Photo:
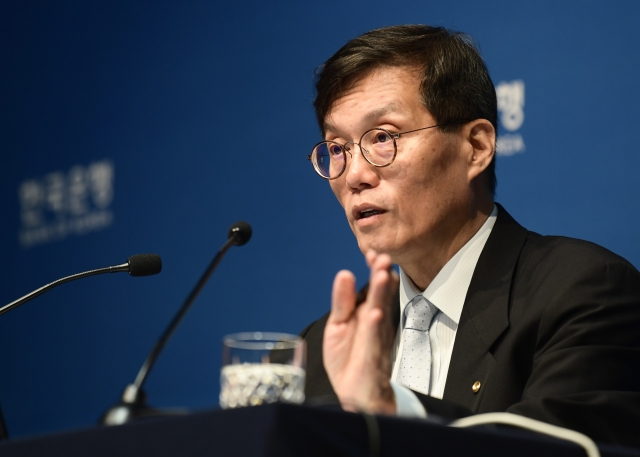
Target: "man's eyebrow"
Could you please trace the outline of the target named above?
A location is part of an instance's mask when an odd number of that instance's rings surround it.
[[[394,102],[388,104],[381,107],[375,109],[369,112],[362,118],[360,122],[367,124],[371,124],[378,119],[391,112],[401,112],[400,105]],[[336,132],[339,131],[329,120],[325,120],[323,127],[325,132],[329,131]]]
[[[364,116],[363,121],[367,123],[371,123],[382,117],[387,114],[393,112],[397,112],[401,111],[398,104],[394,102],[388,104],[381,107],[375,109],[371,111]]]
[[[325,121],[323,125],[323,130],[326,134],[327,131],[330,131],[335,132],[336,130],[335,126],[328,121],[325,120]]]

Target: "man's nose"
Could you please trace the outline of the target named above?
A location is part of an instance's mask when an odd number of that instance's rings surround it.
[[[347,184],[353,189],[357,189],[363,187],[373,187],[377,184],[379,180],[376,168],[367,161],[364,157],[365,152],[364,152],[359,144],[350,142],[345,145],[350,160],[347,161],[347,168],[345,171]]]

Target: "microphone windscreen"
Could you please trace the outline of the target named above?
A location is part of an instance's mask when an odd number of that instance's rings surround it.
[[[156,254],[137,254],[128,258],[129,268],[129,274],[132,276],[143,276],[154,275],[160,273],[162,269],[162,262],[160,256]]]
[[[250,239],[252,235],[252,228],[247,222],[243,221],[238,221],[231,226],[228,232],[228,238],[235,237],[234,245],[239,246],[246,244]]]

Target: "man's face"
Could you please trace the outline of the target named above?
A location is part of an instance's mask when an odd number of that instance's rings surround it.
[[[452,238],[469,217],[469,206],[472,198],[468,162],[471,152],[461,133],[444,133],[436,128],[407,134],[397,140],[397,157],[389,167],[374,167],[364,160],[358,147],[351,147],[352,157],[348,157],[346,170],[340,178],[330,181],[331,187],[342,206],[362,252],[372,249],[390,255],[395,263],[415,262],[418,256],[428,256],[433,249],[439,250],[452,243]],[[388,67],[376,70],[364,76],[334,102],[325,120],[325,139],[342,143],[357,142],[365,131],[378,127],[399,133],[433,125],[437,123],[422,103],[417,72],[407,67]]]

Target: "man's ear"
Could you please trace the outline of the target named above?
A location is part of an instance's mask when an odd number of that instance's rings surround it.
[[[464,126],[465,138],[471,147],[468,159],[468,172],[469,181],[471,181],[480,175],[489,165],[493,159],[495,154],[496,138],[496,131],[492,124],[486,119],[478,119],[468,123]]]

